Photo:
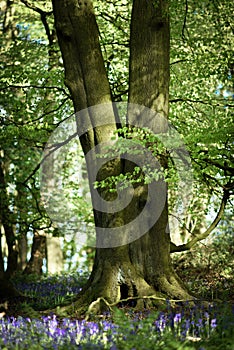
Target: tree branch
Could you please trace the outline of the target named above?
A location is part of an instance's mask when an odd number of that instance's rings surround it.
[[[40,89],[57,89],[57,90],[62,92],[68,97],[71,99],[71,97],[69,93],[63,88],[55,86],[51,86],[35,85],[15,85],[9,84],[2,88],[0,88],[0,91],[3,91],[10,88],[23,89],[31,88]]]
[[[191,240],[184,244],[178,246],[171,242],[170,247],[170,253],[180,252],[190,250],[197,242],[202,240],[209,236],[209,234],[213,231],[220,221],[224,212],[229,196],[229,191],[225,189],[223,191],[223,197],[221,203],[220,208],[214,220],[205,232],[199,234],[192,238]]]
[[[189,59],[181,59],[170,63],[170,66],[176,64],[184,62],[189,62]]]
[[[26,0],[21,0],[21,1],[25,6],[34,11],[40,14],[41,15],[48,16],[53,14],[53,11],[44,11],[38,7],[36,6],[31,5],[33,4],[28,4],[30,3]]]
[[[32,124],[39,120],[48,116],[60,110],[60,108],[70,99],[67,97],[62,100],[60,105],[56,108],[54,109],[44,113],[38,117],[34,119],[28,120],[30,121],[21,122],[17,122],[12,119],[12,117],[10,117],[4,116],[4,120],[5,120],[9,123],[4,125],[7,125],[12,124],[18,127],[20,127],[26,125]],[[55,124],[52,124],[50,125],[57,126],[67,119],[73,115],[73,112],[71,115],[65,118],[59,122]],[[30,140],[28,139],[27,139],[25,140]]]
[[[43,163],[46,159],[48,157],[54,152],[60,148],[61,147],[69,143],[73,138],[78,137],[78,135],[76,131],[75,133],[69,136],[65,141],[51,145],[51,146],[46,148],[49,150],[50,149],[49,153],[45,155],[41,161],[36,166],[31,173],[22,183],[24,185],[33,177],[40,168]]]
[[[230,104],[226,104],[225,101],[226,101],[225,99],[223,104],[219,103],[213,104],[211,102],[200,100],[187,99],[181,98],[176,98],[178,99],[173,99],[169,101],[170,103],[185,102],[198,103],[206,105],[215,106],[213,105],[223,107],[225,104],[225,107],[234,107],[234,105]]]
[[[49,25],[47,21],[47,14],[43,12],[43,13],[40,14],[41,20],[43,24],[45,30],[49,43],[50,46],[52,46],[54,41],[54,37],[53,32],[51,34],[50,30]]]
[[[188,8],[188,0],[186,0],[185,3],[185,13],[183,25],[182,30],[182,39],[184,42],[186,38],[185,37],[186,24],[187,20]]]
[[[219,169],[223,170],[227,172],[229,172],[231,173],[229,174],[234,176],[234,167],[232,167],[228,166],[225,162],[224,165],[220,164],[219,162],[208,158],[204,158],[203,160],[207,163],[211,164],[212,165],[213,165]]]

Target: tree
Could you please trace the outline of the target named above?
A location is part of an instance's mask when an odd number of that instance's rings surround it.
[[[84,308],[99,297],[104,297],[108,302],[112,303],[124,298],[149,296],[153,295],[157,297],[165,296],[184,300],[191,298],[179,278],[174,272],[170,258],[170,240],[168,228],[168,210],[166,201],[160,217],[145,235],[136,241],[129,244],[110,248],[97,248],[93,270],[90,279],[81,294],[76,306]],[[53,5],[56,29],[65,67],[65,80],[71,94],[75,111],[79,111],[88,107],[103,103],[111,103],[111,93],[99,42],[99,34],[92,3],[91,1],[80,1],[72,0],[63,2],[54,0]],[[130,54],[129,103],[137,103],[153,109],[161,115],[161,120],[152,120],[152,123],[161,122],[163,128],[164,118],[168,118],[169,80],[169,26],[168,1],[162,1],[156,2],[135,0],[133,6],[131,23]],[[126,223],[137,215],[144,204],[147,191],[147,186],[142,182],[134,187],[133,200],[127,209],[111,215],[95,211],[95,225],[110,228]],[[85,155],[95,146],[105,141],[109,141],[117,131],[119,121],[116,117],[114,109],[110,108],[108,112],[108,122],[100,128],[95,128],[82,135],[80,139]],[[99,181],[109,176],[133,171],[133,165],[129,162],[122,163],[118,158],[113,162],[108,164],[108,171],[103,167],[99,172]],[[134,118],[139,118],[139,111],[136,110],[128,121],[128,125],[136,125]],[[86,162],[89,175],[95,165],[93,160],[92,163]],[[95,118],[91,112],[86,118]],[[95,122],[90,119],[90,126]]]
[[[110,101],[127,101],[144,105],[127,111],[127,125],[131,126],[138,123],[149,127],[164,132],[167,127],[168,105],[169,54],[168,5],[165,1],[134,1],[131,20],[131,33],[129,33],[130,14],[132,2],[124,0],[115,0],[111,2],[102,1],[94,2],[96,17],[93,12],[91,1],[54,1],[54,13],[66,74],[66,82],[71,94],[76,112],[89,106],[107,104],[108,116],[99,109],[107,123],[100,125],[100,116],[92,115],[93,109],[89,109],[85,123],[90,126],[96,125],[80,138],[85,155],[96,145],[102,152],[101,145],[115,135],[115,145],[126,152],[120,140],[130,141],[134,139],[152,152],[152,156],[164,166],[165,172],[174,176],[168,178],[169,211],[165,200],[162,214],[158,221],[143,238],[128,245],[114,248],[97,248],[93,272],[77,306],[84,303],[84,308],[100,295],[112,302],[128,296],[139,297],[149,294],[160,295],[159,290],[163,291],[163,297],[189,298],[187,291],[172,270],[169,253],[188,249],[199,240],[206,237],[218,224],[233,186],[231,123],[233,64],[231,49],[232,27],[229,2],[196,2],[170,1],[171,36],[170,67],[170,120],[183,137],[193,163],[194,177],[193,204],[183,214],[176,217],[181,229],[193,237],[179,247],[171,243],[167,227],[168,215],[180,194],[176,178],[173,174],[173,162],[167,149],[162,149],[157,137],[141,130],[125,128],[125,120],[119,118],[116,108]],[[9,3],[9,14],[14,13],[14,25],[8,25],[10,16],[5,16],[2,52],[4,66],[1,93],[1,108],[3,108],[1,142],[4,157],[3,168],[5,198],[2,203],[11,225],[15,229],[13,240],[17,241],[27,230],[50,230],[51,223],[39,201],[38,173],[41,163],[40,154],[50,133],[70,115],[69,96],[63,85],[61,61],[52,58],[59,54],[54,34],[51,4],[23,0],[16,3]],[[153,177],[147,187],[146,176],[129,160],[117,156],[114,162],[107,161],[98,173],[97,179],[93,179],[94,168],[98,166],[98,156],[91,161],[87,160],[91,190],[94,195],[93,181],[97,180],[99,194],[111,203],[116,197],[113,186],[107,192],[108,184],[129,180],[134,188],[132,201],[126,209],[112,215],[94,209],[96,227],[110,229],[130,223],[147,207],[147,196],[150,185],[156,191],[162,187],[162,194],[166,195],[165,181],[157,182]],[[213,201],[214,194],[221,203],[216,218],[207,231],[201,231],[206,210]],[[145,231],[139,226],[134,233],[139,236]],[[77,127],[81,127],[78,117],[84,113],[77,113]],[[136,118],[140,108],[144,117]],[[138,155],[144,165],[144,153]],[[148,204],[157,206],[152,197]],[[147,118],[146,107],[152,108]],[[121,192],[127,194],[130,190],[126,188]],[[133,227],[124,233],[130,235]],[[97,238],[102,239],[97,228]],[[222,82],[222,89],[215,91]],[[1,266],[4,275],[3,260]],[[221,46],[223,55],[219,54]],[[6,28],[14,28],[7,32]]]

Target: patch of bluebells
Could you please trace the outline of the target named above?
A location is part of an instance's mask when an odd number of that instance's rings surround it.
[[[13,349],[100,349],[107,349],[114,350],[123,349],[124,344],[128,344],[127,349],[149,349],[149,345],[160,343],[165,335],[169,334],[178,341],[182,342],[190,337],[194,339],[208,339],[216,330],[218,323],[217,318],[207,312],[198,313],[196,309],[188,315],[184,312],[174,312],[148,313],[148,316],[142,318],[142,314],[135,314],[134,319],[128,318],[123,314],[123,318],[114,323],[112,319],[95,322],[65,318],[60,319],[53,315],[40,318],[42,319],[19,318],[10,317],[5,319],[0,319],[0,348]]]
[[[82,287],[87,279],[87,277],[84,273],[82,277],[78,274],[74,274],[68,275],[62,274],[64,275],[46,277],[46,279],[25,281],[25,279],[19,278],[14,282],[15,286],[23,295],[28,296],[36,300],[36,304],[32,305],[36,308],[39,307],[43,309],[43,304],[46,308],[47,305],[56,305],[60,303],[65,299],[72,296],[77,295],[82,289]]]
[[[43,317],[41,320],[37,319],[24,318],[20,317],[16,318],[12,317],[0,320],[0,348],[4,347],[7,349],[33,349],[33,345],[35,349],[105,349],[107,343],[110,344],[114,342],[114,338],[117,333],[117,326],[110,322],[89,322],[82,320],[73,320],[65,318],[60,320],[54,315],[51,316]]]
[[[214,318],[214,312],[210,313],[202,311],[195,307],[186,312],[186,309],[183,309],[179,312],[172,312],[174,311],[166,312],[160,312],[157,317],[153,316],[149,312],[146,321],[150,319],[152,324],[151,333],[156,331],[158,335],[162,336],[169,331],[172,335],[178,339],[184,341],[187,337],[200,338],[209,338],[213,331],[214,333],[217,326],[217,318]],[[142,325],[139,325],[139,320],[135,318],[134,322],[138,323],[136,328],[142,327]],[[143,318],[142,323],[145,322]]]
[[[193,337],[194,339],[199,338],[206,338],[210,336],[211,332],[213,332],[217,326],[217,322],[216,318],[211,318],[209,314],[206,312],[203,314],[198,315],[194,315],[192,310],[189,317],[186,317],[183,311],[179,313],[163,314],[162,313],[158,320],[155,321],[155,326],[158,331],[163,334],[164,332],[168,330],[168,326],[174,335],[182,340],[184,340],[189,336]]]

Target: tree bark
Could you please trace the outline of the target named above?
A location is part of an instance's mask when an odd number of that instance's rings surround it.
[[[41,275],[42,273],[43,259],[47,258],[46,257],[46,236],[38,233],[39,232],[35,232],[33,238],[33,242],[31,252],[31,257],[24,271],[25,274],[36,274]]]
[[[170,258],[170,237],[168,227],[168,215],[167,200],[159,218],[146,234],[135,242],[122,246],[111,248],[97,248],[92,272],[89,281],[80,294],[79,298],[74,306],[78,313],[87,312],[88,305],[101,296],[106,299],[108,303],[114,303],[129,297],[139,297],[135,303],[137,307],[146,306],[146,299],[141,299],[142,296],[152,296],[160,298],[166,298],[187,299],[191,298],[183,284],[173,270]],[[141,0],[134,0],[131,23],[130,54],[130,85],[129,102],[152,108],[161,117],[151,121],[152,125],[145,124],[145,120],[141,121],[141,125],[151,127],[154,131],[156,122],[160,124],[155,127],[159,132],[165,131],[166,125],[165,120],[168,116],[169,72],[169,25],[168,4],[166,0],[155,1]],[[63,0],[53,0],[53,4],[56,28],[65,68],[65,81],[70,90],[76,112],[93,105],[111,101],[111,95],[102,57],[98,37],[98,29],[91,1]],[[135,186],[133,198],[128,207],[121,211],[112,215],[107,215],[94,212],[96,226],[109,227],[116,227],[124,225],[129,222],[138,215],[144,206],[147,187],[140,182],[139,186]],[[109,121],[108,125],[89,130],[80,140],[85,154],[95,146],[104,141],[110,141],[118,121],[114,111],[108,114]],[[125,169],[122,162],[117,160],[113,165],[108,167],[108,172],[100,171],[100,178],[104,179],[109,175],[116,174],[133,170],[132,165],[125,161]],[[128,116],[128,123],[135,126],[140,120],[139,111],[136,107]],[[88,174],[95,164],[87,163]],[[91,126],[93,115],[86,113]],[[131,229],[123,234],[131,234]],[[155,183],[156,192],[159,184]],[[155,203],[153,198],[149,198],[151,202]]]

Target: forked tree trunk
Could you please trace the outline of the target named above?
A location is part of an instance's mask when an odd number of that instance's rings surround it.
[[[109,303],[114,303],[121,299],[131,297],[153,296],[181,299],[191,298],[174,271],[170,259],[170,237],[168,227],[168,212],[166,199],[161,214],[155,224],[140,238],[132,243],[122,246],[111,248],[97,248],[94,264],[90,279],[80,295],[75,307],[79,313],[86,310],[88,305],[98,298],[103,296]],[[162,131],[165,127],[165,119],[168,115],[169,73],[169,24],[168,5],[166,0],[153,1],[143,0],[134,0],[131,23],[130,54],[130,77],[129,102],[139,104],[153,109],[160,115],[162,119],[152,120],[152,125],[145,125],[145,120],[141,121],[142,126],[155,128],[154,124],[159,122],[158,131]],[[75,111],[105,102],[111,102],[111,95],[99,43],[98,30],[91,1],[65,0],[53,0],[55,23],[65,68],[66,82],[73,100]],[[94,211],[96,225],[108,228],[121,226],[129,222],[138,216],[144,205],[147,187],[140,182],[139,186],[135,186],[133,198],[130,204],[123,210],[112,215],[101,214]],[[109,124],[101,127],[90,130],[80,139],[85,154],[96,145],[110,139],[116,129],[117,120],[113,111],[109,113]],[[132,170],[132,165],[128,162],[121,163],[117,158],[116,162],[108,167],[108,174],[102,169],[99,173],[101,179],[108,175],[112,175]],[[136,125],[141,118],[137,109],[130,114],[128,121],[129,125]],[[93,114],[87,113],[90,125],[93,125]],[[96,164],[87,162],[88,173]],[[145,306],[139,298],[137,305]],[[139,225],[139,236],[141,236],[141,225]],[[128,232],[122,234],[131,234],[131,227]]]

